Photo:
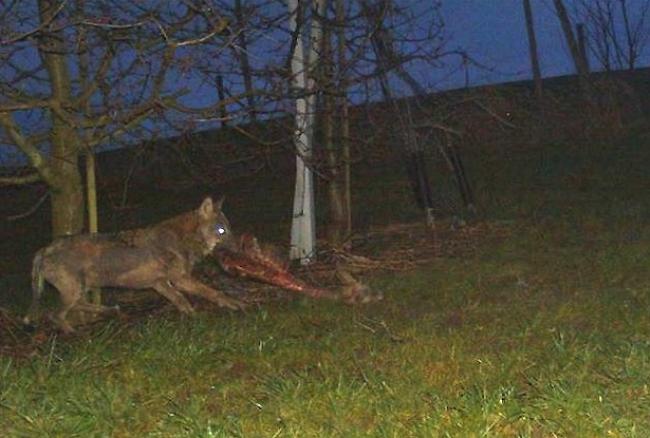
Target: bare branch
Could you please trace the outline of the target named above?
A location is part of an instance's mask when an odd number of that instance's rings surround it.
[[[6,176],[0,177],[0,186],[4,186],[21,185],[37,182],[42,180],[40,175],[37,173],[30,173],[30,174],[18,176]]]
[[[11,114],[4,112],[0,112],[0,124],[4,129],[7,134],[12,140],[28,158],[31,164],[37,171],[43,179],[47,181],[50,176],[45,159],[42,154],[27,138],[23,136],[17,124]]]
[[[50,194],[49,190],[42,195],[36,203],[25,212],[19,214],[13,215],[6,217],[6,221],[14,221],[18,220],[23,219],[35,213],[48,197]]]
[[[228,20],[222,17],[215,25],[213,30],[209,33],[205,35],[198,38],[175,42],[171,43],[176,47],[179,47],[197,45],[202,44],[218,35],[222,35],[224,31],[228,28],[229,24]]]
[[[63,0],[52,14],[44,20],[42,22],[39,26],[29,31],[17,36],[4,40],[0,41],[0,46],[4,46],[13,44],[27,39],[41,32],[51,24],[63,10],[67,4],[68,0]]]
[[[14,102],[10,103],[0,104],[0,112],[10,112],[22,110],[29,110],[39,108],[47,108],[50,104],[50,100],[31,100],[33,101],[18,102]]]

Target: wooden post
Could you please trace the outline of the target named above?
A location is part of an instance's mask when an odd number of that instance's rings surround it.
[[[98,214],[96,188],[96,164],[95,155],[93,150],[87,150],[85,155],[86,179],[86,196],[88,220],[88,232],[95,235],[98,231]],[[92,289],[89,293],[89,298],[90,302],[97,305],[101,304],[101,289]]]

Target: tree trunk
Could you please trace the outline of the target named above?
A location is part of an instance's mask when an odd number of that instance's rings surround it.
[[[577,40],[576,40],[568,14],[562,0],[553,0],[558,18],[561,24],[565,38],[575,65],[582,94],[583,97],[588,104],[592,104],[594,100],[592,95],[591,88],[589,84],[589,71],[585,62],[585,58],[581,55]]]
[[[228,125],[228,115],[227,108],[225,102],[226,97],[225,88],[223,81],[223,77],[221,74],[217,74],[216,79],[216,83],[218,96],[220,104],[219,108],[220,114],[220,118],[221,126],[224,127]]]
[[[341,179],[341,148],[340,142],[335,141],[334,135],[335,125],[335,107],[334,66],[331,40],[332,36],[331,25],[324,19],[321,64],[322,68],[321,85],[325,90],[323,98],[324,103],[323,126],[323,142],[327,153],[328,181],[328,222],[327,237],[330,244],[335,247],[341,247],[346,238],[346,223],[345,200]]]
[[[629,16],[626,0],[620,0],[621,13],[623,18],[626,37],[627,55],[627,67],[629,71],[634,71],[636,60],[642,47],[639,46],[640,40],[638,40],[632,35],[637,33],[639,29],[633,32]],[[639,19],[641,22],[645,20],[645,17]],[[642,13],[645,15],[645,11]]]
[[[573,32],[571,23],[566,9],[562,0],[553,0],[558,18],[560,21],[567,44],[574,62],[575,67],[577,72],[581,77],[586,78],[588,77],[588,69],[584,62],[584,60],[580,53],[579,47]]]
[[[52,176],[51,183],[52,194],[51,198],[52,206],[52,231],[54,236],[77,234],[83,230],[84,220],[84,206],[83,187],[78,165],[79,139],[74,129],[62,116],[69,104],[72,96],[70,75],[65,57],[66,51],[62,34],[53,33],[39,42],[39,51],[49,75],[51,87],[51,105],[50,114],[52,122],[52,133],[50,137],[52,152],[49,164]],[[45,23],[50,21],[59,4],[51,0],[40,0],[38,4],[41,22]]]
[[[352,232],[352,222],[351,215],[352,211],[351,200],[351,165],[350,144],[349,140],[350,134],[349,107],[347,97],[347,85],[345,73],[347,65],[346,56],[345,19],[344,0],[336,0],[337,46],[338,82],[337,87],[339,123],[340,136],[339,140],[342,152],[341,154],[343,174],[342,178],[343,192],[343,205],[346,222],[345,227],[345,234],[349,237]]]
[[[97,192],[96,189],[96,170],[95,153],[91,148],[87,147],[85,151],[86,202],[86,207],[88,219],[88,232],[95,234],[98,230]],[[90,66],[91,62],[89,56],[88,39],[85,26],[78,29],[79,35],[78,39],[79,61],[79,81],[81,89],[88,89],[90,80]],[[75,5],[77,13],[81,16],[86,16],[86,0],[76,0]],[[90,98],[88,98],[79,103],[84,113],[90,116],[91,112]],[[83,144],[87,146],[90,143],[89,136],[83,135]]]
[[[368,20],[368,24],[375,29],[371,37],[378,67],[380,83],[385,102],[392,105],[396,115],[400,133],[403,139],[399,153],[402,157],[407,154],[404,162],[407,174],[410,178],[416,191],[421,198],[427,224],[433,224],[433,205],[428,180],[427,169],[422,160],[423,156],[420,152],[420,146],[414,132],[409,100],[400,101],[393,98],[388,74],[393,71],[411,90],[416,100],[426,97],[426,91],[404,67],[394,49],[394,43],[391,33],[384,25],[386,14],[391,5],[389,1],[382,3],[382,9],[373,11],[370,3],[365,0],[360,0],[361,6]]]
[[[389,29],[384,26],[386,11],[390,6],[390,2],[386,2],[382,4],[382,9],[375,11],[369,2],[365,0],[361,0],[362,9],[369,19],[371,17],[376,22],[371,24],[376,27],[370,36],[373,43],[373,48],[379,61],[382,65],[382,69],[385,73],[394,72],[411,90],[414,96],[426,96],[426,91],[419,83],[405,68],[400,58],[394,49],[394,45],[393,38]],[[384,83],[381,87],[388,87]]]
[[[535,34],[533,17],[531,3],[530,5],[530,0],[523,0],[525,19],[529,43],[529,50],[531,61],[531,65],[533,77],[535,93],[536,98],[540,103],[543,96],[542,80],[537,48],[536,36]]]
[[[52,164],[52,170],[55,175],[57,181],[56,185],[51,185],[51,190],[52,232],[54,237],[65,235],[77,234],[83,231],[84,223],[84,200],[81,176],[78,169],[76,161],[76,155],[74,155],[74,163],[61,160],[56,160]]]
[[[291,231],[290,256],[292,260],[298,260],[303,264],[311,263],[315,250],[315,221],[313,179],[312,171],[306,164],[312,156],[313,134],[313,116],[309,116],[313,109],[313,94],[306,98],[305,94],[313,89],[313,81],[306,76],[313,59],[306,60],[303,45],[303,30],[302,21],[299,16],[300,10],[298,0],[287,0],[290,17],[289,22],[290,31],[296,39],[291,59],[292,87],[300,94],[296,99],[296,107],[294,141],[296,152],[296,179],[294,195],[292,227]],[[312,38],[316,37],[319,31],[316,20],[312,29]]]
[[[587,54],[587,48],[586,37],[583,23],[578,23],[576,26],[576,30],[578,47],[582,62],[589,73],[589,64]]]
[[[256,116],[255,99],[253,93],[253,87],[252,76],[248,54],[246,34],[244,33],[245,23],[241,2],[241,0],[235,0],[234,5],[234,11],[238,27],[238,42],[239,46],[236,50],[240,63],[244,83],[249,114],[251,121],[256,121]]]
[[[96,167],[95,152],[88,147],[85,152],[86,201],[86,208],[88,220],[87,226],[89,233],[94,234],[98,233],[98,212],[97,199],[96,176]],[[81,90],[89,88],[89,80],[90,63],[88,47],[88,40],[85,27],[81,27],[78,31],[79,67],[79,81]],[[101,288],[93,288],[87,292],[90,302],[97,305],[101,304]],[[85,12],[86,0],[76,0],[76,9],[79,16],[85,16]],[[85,114],[91,114],[90,98],[79,103]],[[83,135],[83,142],[86,147],[89,143],[89,136]]]

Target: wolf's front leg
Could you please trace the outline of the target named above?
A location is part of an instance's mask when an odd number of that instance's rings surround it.
[[[171,284],[167,281],[162,281],[155,285],[154,284],[154,289],[159,293],[169,300],[181,313],[188,314],[192,314],[194,311],[193,307],[183,294],[179,291]]]
[[[212,288],[189,276],[181,276],[171,279],[174,285],[186,293],[199,296],[220,306],[221,307],[226,307],[233,310],[242,310],[246,307],[245,303],[233,298],[229,297],[223,293]]]

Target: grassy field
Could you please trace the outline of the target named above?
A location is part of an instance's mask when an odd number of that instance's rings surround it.
[[[303,299],[271,303],[243,314],[214,311],[187,320],[171,313],[121,325],[117,320],[98,326],[90,335],[63,339],[54,335],[43,341],[36,357],[25,359],[0,358],[0,431],[2,436],[319,437],[325,436],[428,437],[650,436],[650,200],[649,191],[650,134],[641,129],[611,144],[569,148],[556,146],[505,153],[476,152],[467,157],[486,221],[507,227],[506,238],[480,242],[470,256],[439,258],[419,268],[398,273],[380,272],[366,275],[365,281],[385,295],[384,302],[356,307]],[[356,219],[361,228],[418,219],[398,170],[388,167],[362,171],[356,186],[357,205],[364,204]],[[266,181],[272,196],[256,187],[227,187],[232,222],[263,237],[287,235],[288,182],[275,175]]]

